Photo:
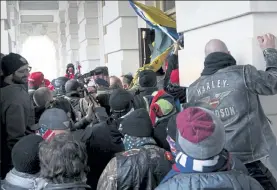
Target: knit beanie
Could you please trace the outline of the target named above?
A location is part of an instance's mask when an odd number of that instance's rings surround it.
[[[4,76],[8,76],[12,74],[21,67],[28,64],[27,60],[25,58],[18,54],[13,53],[9,53],[9,54],[3,57],[1,61],[1,65],[2,71]]]
[[[196,107],[189,107],[178,114],[176,118],[177,134],[176,142],[185,154],[195,159],[204,160],[217,155],[223,150],[225,143],[225,132],[224,127],[220,119],[215,116],[212,112],[204,108]]]
[[[139,137],[152,137],[153,135],[153,129],[151,121],[147,111],[144,109],[143,108],[135,110],[125,117],[121,123],[119,130],[122,132],[120,133],[126,134],[130,136]]]
[[[156,73],[152,70],[144,70],[139,73],[139,85],[142,87],[156,87],[157,83],[157,78]]]
[[[42,137],[37,135],[31,134],[20,139],[14,146],[12,150],[12,162],[15,169],[19,172],[30,174],[35,174],[39,172],[40,170],[40,165],[38,153],[39,149],[39,143],[43,141]]]
[[[174,71],[173,69],[170,75],[170,82],[173,84],[179,84],[179,69],[175,69]]]
[[[44,80],[44,76],[42,72],[34,72],[30,74],[28,78],[28,88],[31,89],[35,89],[35,90],[37,89],[43,84]]]
[[[172,113],[175,109],[175,102],[174,97],[173,97],[165,92],[164,90],[160,90],[153,93],[152,94],[151,103],[149,107],[149,114],[153,125],[156,123],[157,119],[157,117],[160,118],[167,116]],[[148,99],[147,95],[146,98]]]
[[[68,63],[70,64],[67,64],[66,68],[67,66],[67,69],[71,67],[74,68],[74,65],[72,63]]]
[[[131,94],[127,91],[123,89],[120,88],[118,89],[113,90],[109,99],[109,104],[113,112],[119,112],[117,113],[129,111],[131,108],[131,103],[133,99]]]

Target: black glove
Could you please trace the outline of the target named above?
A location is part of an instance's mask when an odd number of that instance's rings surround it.
[[[186,87],[182,87],[176,84],[173,84],[169,83],[166,89],[165,90],[165,91],[176,99],[179,99],[180,101],[180,103],[185,103],[186,101]]]

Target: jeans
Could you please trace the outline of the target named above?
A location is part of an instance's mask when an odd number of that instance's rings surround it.
[[[256,161],[251,163],[245,164],[245,165],[248,170],[250,176],[257,180],[262,186],[265,190],[277,190],[277,184],[276,180],[272,174],[266,166],[260,161]]]

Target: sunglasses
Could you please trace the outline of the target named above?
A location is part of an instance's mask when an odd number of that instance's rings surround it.
[[[23,73],[22,74],[26,72],[30,72],[32,68],[33,67],[28,66],[28,68],[16,71],[19,73]]]

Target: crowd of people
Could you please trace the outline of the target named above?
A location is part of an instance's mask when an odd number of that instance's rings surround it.
[[[204,67],[200,77],[187,88],[179,85],[179,75],[178,52],[179,44],[175,44],[174,49],[166,60],[163,87],[159,87],[156,73],[150,69],[141,70],[138,74],[138,85],[132,85],[133,78],[131,74],[119,76],[109,76],[108,67],[98,67],[86,74],[75,73],[74,64],[68,64],[64,75],[51,81],[47,80],[42,72],[32,72],[27,60],[19,54],[13,53],[1,56],[1,100],[1,190],[54,190],[63,189],[82,190],[86,189],[105,190],[155,190],[233,189],[238,190],[277,190],[277,181],[260,159],[269,156],[271,151],[276,148],[276,139],[272,131],[272,122],[266,117],[259,100],[259,95],[277,95],[277,53],[274,34],[266,34],[257,38],[265,59],[266,67],[265,71],[257,70],[253,65],[238,65],[222,40],[212,39],[206,45]]]

